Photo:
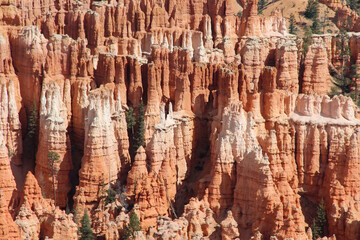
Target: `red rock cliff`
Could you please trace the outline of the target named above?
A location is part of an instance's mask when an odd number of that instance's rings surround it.
[[[257,15],[257,0],[239,1],[243,9],[242,17],[238,17],[234,11],[237,0],[184,0],[66,1],[0,1],[0,94],[1,98],[0,121],[0,184],[2,191],[0,198],[0,238],[38,238],[43,237],[76,239],[78,227],[70,214],[62,210],[74,208],[78,213],[77,223],[87,208],[92,220],[92,228],[98,237],[107,239],[118,238],[129,220],[128,211],[134,211],[139,217],[143,229],[135,234],[140,239],[190,239],[194,238],[251,239],[311,239],[311,226],[317,203],[324,199],[330,236],[334,234],[337,239],[356,239],[360,237],[358,210],[359,142],[357,108],[350,98],[342,96],[327,97],[332,86],[330,73],[339,63],[336,35],[315,35],[305,54],[302,48],[302,43],[287,32],[285,19],[277,13],[268,18]],[[135,118],[139,119],[138,107],[141,102],[145,103],[144,126],[145,145],[133,150],[140,124],[128,129],[126,110],[133,107]],[[351,33],[348,44],[351,50],[350,64],[360,63],[359,34]],[[351,13],[342,5],[333,1],[323,1],[337,11],[338,24]],[[52,170],[48,160],[48,152],[56,152],[60,157]],[[29,117],[36,126],[32,143],[27,137]],[[34,102],[38,109],[33,113]],[[30,147],[37,154],[31,155]]]

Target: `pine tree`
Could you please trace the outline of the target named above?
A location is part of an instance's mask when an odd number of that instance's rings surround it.
[[[305,12],[304,14],[306,18],[311,19],[313,19],[318,18],[319,14],[319,4],[317,0],[308,0],[308,1]]]
[[[145,148],[145,136],[144,138],[145,130],[145,126],[144,117],[145,111],[143,101],[141,101],[139,108],[137,126],[137,131],[135,132],[134,143],[134,150],[136,153],[137,149],[141,146],[144,146]]]
[[[308,48],[312,43],[312,33],[311,29],[307,26],[306,27],[304,30],[303,47],[303,51],[302,49],[304,56],[307,53],[308,49]]]
[[[352,67],[351,77],[353,82],[354,88],[353,94],[351,96],[357,106],[359,106],[360,105],[359,98],[359,89],[358,82],[360,78],[360,66],[356,64],[353,64]]]
[[[353,86],[353,82],[352,79],[343,74],[343,71],[340,75],[333,77],[332,83],[336,86],[332,88],[331,91],[330,95],[332,96],[341,94],[347,96],[351,95],[352,90]]]
[[[339,49],[339,60],[341,61],[341,65],[337,68],[337,72],[334,74],[332,82],[335,86],[331,89],[331,93],[330,95],[332,96],[340,94],[344,95],[349,96],[353,95],[353,91],[355,87],[354,85],[354,81],[352,80],[352,76],[349,75],[349,69],[348,65],[350,61],[351,51],[350,53],[350,48],[348,42],[348,37],[345,30],[341,29],[340,28],[340,33],[338,36],[338,40],[336,44],[337,49]]]
[[[311,226],[312,231],[313,235],[313,239],[315,240],[318,238],[320,238],[326,236],[328,232],[327,229],[328,231],[326,212],[324,207],[324,203],[323,198],[320,202],[320,203],[317,208],[317,215],[315,219],[313,219],[313,223]]]
[[[107,191],[106,189],[106,193],[105,204],[107,204],[111,203],[115,201],[116,193],[116,191],[111,188],[110,187]]]
[[[30,139],[31,137],[31,139],[35,137],[37,126],[37,109],[35,99],[33,101],[33,106],[29,117],[28,124],[28,130],[27,134]]]
[[[135,232],[137,231],[141,231],[141,226],[140,221],[136,213],[134,211],[130,213],[130,219],[129,224],[125,226],[124,234],[123,235],[123,239],[125,240],[134,239],[135,237]]]
[[[289,20],[289,33],[292,34],[296,34],[296,33],[298,30],[296,26],[296,22],[294,14],[291,14]]]
[[[76,209],[72,209],[71,212],[73,215],[73,220],[76,224],[78,221],[78,214]]]
[[[262,12],[266,7],[268,3],[268,0],[259,0],[258,5],[258,13],[261,14]]]
[[[313,18],[313,22],[311,28],[313,34],[320,34],[320,22],[318,18]]]
[[[133,134],[134,132],[134,127],[136,123],[136,120],[134,116],[134,111],[132,107],[131,108],[130,106],[128,111],[126,111],[126,117],[127,127]]]
[[[126,110],[126,117],[127,127],[128,131],[129,139],[134,140],[135,135],[134,134],[134,126],[136,125],[136,121],[134,111],[135,110],[131,107],[130,106],[127,112]],[[136,149],[135,151],[134,146],[134,141],[130,141],[130,145],[129,148],[131,159],[134,159]]]
[[[90,218],[87,212],[87,210],[86,209],[83,217],[80,222],[81,222],[81,228],[80,226],[79,231],[81,235],[80,240],[91,240],[95,239],[94,236],[93,232],[91,228],[90,222]]]
[[[60,158],[59,154],[53,151],[50,151],[47,156],[48,160],[48,163],[51,169],[52,173],[52,181],[53,185],[54,201],[56,206],[56,194],[55,179],[55,175],[57,171],[57,169],[55,167],[55,163],[57,163],[58,162]]]

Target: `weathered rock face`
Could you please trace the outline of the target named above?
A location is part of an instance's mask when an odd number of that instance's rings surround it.
[[[331,83],[331,79],[328,68],[328,55],[325,43],[321,38],[315,38],[313,44],[309,46],[306,56],[304,65],[305,65],[302,90],[303,93],[310,94],[314,93],[319,94],[326,94],[330,92]]]
[[[326,5],[330,8],[336,13],[335,18],[335,23],[340,30],[340,28],[344,28],[350,31],[358,31],[360,30],[359,26],[360,18],[358,14],[355,10],[353,10],[344,2],[333,0],[322,0],[318,2],[320,2]],[[348,24],[350,22],[353,24]]]
[[[1,186],[0,197],[0,236],[5,239],[19,239],[19,231],[18,227],[13,220],[10,214],[9,210],[10,202],[14,197],[16,193],[16,186],[14,178],[10,166],[10,162],[9,151],[6,145],[5,139],[1,130],[0,133],[0,182]]]
[[[42,71],[43,71],[44,59],[48,51],[46,47],[48,40],[44,37],[36,26],[30,26],[24,28],[12,42],[13,46],[12,50],[13,60],[15,68],[20,70],[17,74],[19,78],[21,88],[20,89],[24,104],[27,109],[31,109],[33,102],[39,103],[41,92],[41,81],[40,79]]]
[[[135,157],[135,161],[133,167],[129,173],[128,177],[129,195],[135,199],[137,199],[138,208],[138,212],[140,219],[143,228],[147,229],[148,227],[156,224],[156,220],[157,216],[167,215],[168,203],[166,186],[163,180],[156,171],[152,169],[149,171],[147,170],[146,161],[146,156],[144,148],[141,146],[138,150]],[[135,193],[133,197],[131,193]]]
[[[113,107],[113,93],[111,89],[102,86],[101,88],[94,90],[89,93],[89,103],[85,123],[84,156],[82,160],[82,165],[79,174],[79,186],[83,188],[85,192],[86,201],[88,204],[92,204],[96,203],[100,195],[100,188],[105,186],[106,184],[115,183],[118,178],[118,174],[121,168],[121,163],[118,152],[118,144],[115,137],[114,130],[114,126],[111,120]]]
[[[298,133],[297,148],[297,159],[299,183],[309,195],[317,195],[318,189],[321,189],[321,195],[325,201],[326,207],[330,216],[329,221],[329,230],[331,234],[335,234],[339,239],[350,239],[358,236],[355,224],[352,219],[357,219],[358,214],[356,209],[353,208],[356,204],[357,199],[356,194],[358,186],[352,183],[357,179],[359,148],[357,144],[359,140],[358,133],[359,120],[354,118],[354,106],[352,100],[343,96],[335,97],[331,100],[327,97],[300,95],[298,98],[298,110],[290,116],[294,122]],[[345,225],[338,225],[343,221]],[[349,195],[344,192],[349,190]],[[336,176],[342,176],[340,179]]]
[[[40,224],[38,219],[34,212],[30,209],[29,209],[24,206],[22,206],[15,221],[21,230],[20,232],[21,234],[21,239],[37,239],[39,238],[40,230]]]
[[[10,154],[9,155],[13,164],[18,165],[22,165],[22,146],[21,127],[20,120],[21,98],[19,90],[19,81],[13,67],[9,42],[6,34],[2,35],[0,32],[0,48],[1,52],[0,57],[0,73],[1,95],[1,104],[2,104],[0,117],[1,121],[0,127],[3,134],[4,139],[5,137],[5,142]]]
[[[11,170],[10,163],[9,153],[8,149],[5,145],[4,137],[3,136],[1,130],[0,132],[0,161],[1,159],[0,166],[0,174],[1,178],[0,179],[2,188],[1,198],[5,205],[8,205],[15,191],[16,187],[15,181]]]
[[[54,198],[54,188],[55,186],[56,198],[56,204],[62,207],[65,207],[67,203],[67,195],[71,188],[69,176],[70,171],[73,168],[71,158],[71,149],[70,140],[67,131],[68,124],[67,109],[64,103],[67,96],[71,94],[65,92],[70,90],[69,81],[66,81],[63,86],[63,92],[57,82],[44,82],[42,88],[42,92],[40,100],[40,118],[39,122],[40,126],[39,133],[39,140],[38,151],[36,157],[36,167],[35,171],[39,184],[42,188],[43,194],[48,198]],[[57,153],[58,159],[52,160],[48,154]]]
[[[8,203],[6,199],[3,194],[4,193],[0,193],[0,216],[1,214],[0,223],[0,234],[3,239],[19,239],[20,235],[19,230],[19,228],[13,220],[8,210]]]
[[[21,238],[26,239],[30,237],[34,237],[36,238],[40,236],[45,237],[50,237],[54,239],[60,239],[64,237],[73,239],[77,239],[77,225],[74,223],[72,214],[67,214],[54,205],[53,201],[48,199],[44,199],[42,195],[42,191],[36,179],[32,173],[28,171],[20,198],[20,209],[15,221],[21,230]]]
[[[253,233],[251,229],[257,229],[265,236],[277,235],[282,238],[296,235],[300,238],[306,238],[304,218],[301,213],[298,191],[292,188],[296,181],[291,175],[296,172],[294,164],[290,161],[289,150],[277,144],[285,140],[280,127],[277,132],[271,131],[269,136],[260,147],[255,134],[255,124],[252,114],[246,114],[241,104],[232,104],[224,110],[222,118],[223,124],[220,132],[212,137],[216,140],[212,149],[212,165],[215,165],[214,170],[211,174],[212,178],[209,185],[209,202],[212,209],[219,214],[225,209],[232,206],[232,211],[240,229],[240,235],[249,239]],[[233,233],[225,233],[224,237],[231,239],[226,235],[237,234],[232,230],[227,230]],[[215,121],[212,126],[216,128],[212,132],[217,133],[216,126]],[[263,156],[261,147],[266,154]],[[287,222],[286,226],[283,222]]]
[[[304,201],[318,203],[323,197],[331,234],[338,239],[359,239],[358,212],[359,141],[357,111],[351,99],[339,96],[330,99],[327,95],[332,86],[329,68],[338,64],[337,37],[329,35],[315,35],[305,55],[302,50],[302,42],[287,33],[284,19],[278,11],[268,18],[257,15],[257,0],[241,1],[226,0],[88,1],[4,1],[0,2],[0,23],[3,27],[0,32],[0,186],[2,190],[0,208],[0,229],[6,238],[39,238],[43,237],[77,239],[77,226],[69,215],[58,208],[75,208],[80,219],[87,208],[92,220],[92,228],[98,237],[108,239],[118,238],[129,221],[128,211],[133,211],[139,216],[143,231],[136,233],[137,239],[198,239],[202,238],[243,239],[311,239],[312,210]],[[145,106],[145,146],[135,150],[136,154],[132,160],[128,148],[134,145],[134,134],[127,126],[126,110],[132,107],[138,120],[138,107],[142,101]],[[32,146],[36,146],[36,157],[28,151],[27,125],[34,103],[38,109]],[[350,64],[360,63],[359,34],[349,34]],[[357,19],[343,4],[327,0],[329,7],[336,8],[338,25],[347,16]],[[48,152],[56,152],[59,156],[52,169],[48,160]],[[239,1],[244,11],[241,18],[235,15],[234,8]],[[116,191],[114,199],[109,194],[108,187]],[[139,128],[138,122],[134,128],[135,133]]]

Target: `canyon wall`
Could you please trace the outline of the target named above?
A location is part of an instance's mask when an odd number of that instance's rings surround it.
[[[239,1],[244,10],[241,18],[233,11],[238,2],[233,0],[155,1],[139,0],[77,1],[6,1],[0,1],[0,93],[1,99],[0,122],[0,239],[78,238],[78,227],[85,210],[90,214],[92,228],[97,236],[107,239],[119,238],[129,222],[129,211],[135,212],[140,219],[142,230],[135,233],[138,239],[312,239],[311,227],[318,203],[323,199],[328,222],[328,239],[359,239],[359,173],[360,145],[358,110],[351,98],[343,96],[328,97],[332,87],[331,67],[337,64],[336,35],[314,35],[310,45],[304,53],[302,41],[287,32],[285,18],[276,12],[271,18],[257,15],[257,0]],[[352,54],[350,64],[360,63],[360,34],[350,33],[348,43]],[[144,142],[136,149],[139,133],[143,125]],[[133,127],[127,125],[132,116],[137,122]],[[145,109],[143,117],[139,108],[142,103]],[[110,199],[111,190],[115,190],[114,199]],[[58,157],[51,163],[52,153]],[[130,107],[134,115],[129,117]]]

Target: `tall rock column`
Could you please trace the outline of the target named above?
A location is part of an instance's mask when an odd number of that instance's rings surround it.
[[[162,47],[161,48],[152,46],[152,58],[153,62],[148,65],[148,78],[147,99],[147,103],[145,115],[145,137],[147,143],[154,133],[154,126],[160,122],[160,105],[165,101],[170,98],[169,91],[169,49]]]
[[[125,110],[122,107],[121,103],[122,101],[120,93],[121,92],[119,84],[118,86],[115,90],[115,94],[116,98],[114,106],[114,111],[111,118],[114,126],[115,137],[118,143],[118,149],[121,162],[121,170],[120,177],[121,181],[124,181],[128,172],[130,168],[131,161],[129,151],[129,141]]]
[[[328,55],[325,43],[321,38],[314,38],[314,44],[310,45],[307,53],[305,58],[304,69],[303,83],[302,88],[302,92],[306,94],[310,94],[314,93],[322,95],[330,93],[331,81],[331,77],[328,68]]]
[[[1,99],[0,124],[0,128],[3,132],[6,144],[8,148],[11,160],[15,165],[21,165],[22,163],[21,159],[22,155],[22,138],[21,134],[20,111],[22,106],[22,100],[20,94],[19,80],[15,72],[13,65],[13,61],[11,55],[11,50],[7,35],[5,33],[4,35],[0,33],[0,91]]]
[[[21,159],[22,151],[22,141],[21,124],[19,118],[17,103],[16,99],[15,86],[14,81],[11,80],[7,81],[4,79],[0,79],[0,92],[1,100],[0,123],[0,128],[3,133],[5,144],[8,149],[10,158],[12,162],[16,165],[21,165],[22,163]]]
[[[0,131],[0,181],[2,200],[3,198],[7,206],[8,206],[10,200],[16,187],[15,182],[10,166],[10,161],[8,153],[8,150],[5,144],[5,138],[3,137],[3,133],[4,132]]]
[[[79,174],[79,188],[83,188],[86,199],[86,204],[94,206],[98,199],[101,190],[102,184],[106,184],[115,183],[118,178],[118,173],[121,167],[121,164],[118,152],[118,143],[115,138],[114,127],[111,117],[112,113],[111,112],[113,101],[113,95],[112,90],[105,87],[101,87],[95,90],[94,90],[89,93],[89,105],[87,111],[87,115],[85,119],[85,131],[84,154],[82,161],[82,165]]]
[[[12,48],[13,52],[12,53],[13,57],[14,67],[19,70],[18,75],[20,81],[20,85],[21,95],[23,99],[25,107],[28,109],[31,109],[34,99],[37,104],[41,93],[40,95],[41,88],[40,77],[44,68],[45,60],[47,53],[47,47],[48,40],[42,35],[37,26],[29,26],[22,29],[17,38],[12,41]]]
[[[67,203],[67,195],[71,188],[70,184],[69,173],[72,168],[71,151],[70,139],[67,133],[68,122],[67,115],[67,109],[63,101],[63,97],[59,85],[55,82],[44,82],[40,101],[39,142],[38,151],[36,157],[36,166],[35,170],[38,181],[46,197],[54,198],[53,188],[55,184],[56,198],[56,204],[62,207],[65,207]],[[48,154],[51,152],[56,152],[60,157],[56,162],[55,160],[53,170],[50,164]],[[51,182],[54,174],[55,183]]]
[[[278,42],[275,54],[275,65],[278,70],[277,73],[277,85],[278,89],[292,91],[290,92],[297,93],[298,91],[298,58],[296,42],[292,39],[282,39]]]
[[[79,149],[83,149],[84,145],[84,122],[87,111],[87,108],[89,104],[88,95],[91,89],[90,84],[90,79],[80,79],[72,84],[72,125],[73,131],[72,136],[74,140],[73,144]]]

